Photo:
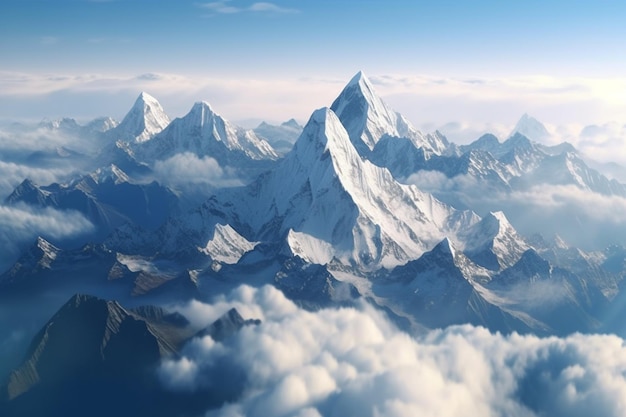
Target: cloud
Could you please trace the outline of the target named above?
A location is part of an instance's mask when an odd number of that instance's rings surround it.
[[[17,163],[0,161],[0,200],[7,196],[26,178],[28,178],[38,184],[50,184],[68,177],[75,170],[71,167],[40,168]]]
[[[514,191],[494,188],[487,182],[468,175],[461,175],[449,178],[439,171],[420,171],[407,178],[405,182],[415,185],[425,191],[432,193],[440,199],[456,207],[472,209],[481,216],[491,211],[503,211],[513,226],[526,237],[539,232],[546,238],[558,233],[568,244],[588,250],[602,249],[612,244],[626,244],[626,198],[619,196],[602,194],[571,185],[540,184],[527,189]]]
[[[162,183],[168,185],[176,185],[180,186],[188,184],[193,185],[203,184],[218,185],[239,185],[239,183],[228,169],[223,169],[215,159],[207,156],[200,158],[195,154],[187,152],[177,154],[166,160],[160,160],[155,163],[153,171],[156,178]]]
[[[202,76],[160,73],[136,74],[126,76],[95,74],[52,74],[47,75],[5,72],[0,72],[0,112],[5,118],[30,119],[40,120],[44,117],[52,118],[70,116],[78,118],[92,118],[105,115],[121,120],[130,108],[140,91],[147,91],[159,100],[168,114],[173,117],[185,115],[196,101],[207,100],[229,120],[257,118],[276,123],[294,117],[298,120],[307,120],[312,110],[331,103],[340,90],[343,80],[304,80],[296,78],[219,78]]]
[[[237,372],[245,386],[239,386],[239,400],[207,412],[207,416],[388,416],[438,416],[483,415],[516,417],[561,416],[622,416],[626,410],[626,348],[622,339],[612,335],[573,335],[565,338],[494,334],[483,328],[466,325],[431,331],[415,339],[399,331],[376,310],[364,303],[358,308],[326,309],[312,313],[298,308],[273,287],[252,288],[243,286],[228,297],[233,304],[247,302],[252,309],[262,310],[263,321],[261,325],[245,327],[231,338],[219,343],[208,337],[195,339],[184,349],[182,358],[165,360],[159,371],[163,383],[172,390],[214,392],[225,371]]]
[[[22,246],[35,240],[38,235],[48,239],[57,240],[72,238],[92,232],[94,228],[93,224],[80,213],[73,211],[61,211],[50,208],[38,209],[22,204],[12,206],[0,205],[0,245],[3,249],[2,261],[0,261],[0,271],[6,269],[15,259],[18,255]]]
[[[593,78],[531,76],[525,77],[463,79],[438,77],[427,75],[370,75],[378,94],[396,110],[402,113],[417,127],[426,131],[440,130],[456,143],[468,143],[487,131],[505,139],[521,115],[528,112],[544,123],[553,134],[549,144],[569,141],[590,157],[605,162],[614,160],[626,164],[626,154],[621,152],[620,143],[624,136],[623,109],[626,105],[626,78],[597,79]],[[172,74],[155,72],[142,74],[41,74],[0,71],[0,113],[6,118],[81,117],[86,119],[108,114],[120,120],[141,91],[147,91],[159,99],[170,116],[185,115],[195,101],[207,100],[229,120],[255,119],[278,123],[293,117],[306,122],[312,110],[332,103],[351,74],[340,77],[290,77],[258,74],[250,77],[208,77],[203,74]],[[259,9],[269,9],[268,3],[255,3]],[[231,7],[231,2],[212,2],[226,6]],[[595,125],[595,129],[584,127]]]
[[[233,6],[231,0],[226,0],[224,1],[218,1],[199,4],[202,8],[218,14],[233,14],[245,12],[266,13],[283,14],[299,12],[295,9],[282,7],[274,3],[264,2],[256,2],[246,6]]]

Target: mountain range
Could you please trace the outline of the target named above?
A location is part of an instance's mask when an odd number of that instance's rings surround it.
[[[293,120],[276,127],[265,123],[250,131],[224,120],[207,102],[195,103],[187,115],[171,120],[156,99],[143,92],[120,124],[106,118],[82,127],[66,119],[45,128],[70,130],[98,142],[97,150],[81,156],[84,169],[66,183],[36,184],[26,177],[3,202],[5,207],[79,213],[94,227],[91,232],[72,239],[43,235],[23,245],[23,251],[14,264],[0,275],[0,299],[43,299],[51,292],[68,301],[48,323],[41,316],[35,321],[44,326],[34,337],[24,362],[10,375],[5,403],[17,410],[27,406],[30,388],[40,383],[47,387],[86,378],[77,373],[81,367],[107,380],[106,372],[142,372],[134,367],[180,352],[181,341],[193,336],[161,322],[168,314],[156,309],[136,311],[121,306],[143,301],[162,305],[193,299],[206,300],[241,285],[273,285],[299,305],[310,310],[367,301],[411,333],[469,322],[495,331],[562,335],[574,332],[615,331],[607,319],[625,294],[626,251],[619,242],[607,248],[579,249],[555,235],[530,234],[516,227],[524,217],[511,204],[520,195],[531,196],[548,187],[558,187],[595,198],[626,199],[626,186],[590,167],[571,144],[543,145],[548,131],[535,119],[525,114],[504,142],[489,133],[466,145],[451,144],[440,132],[422,133],[381,99],[366,76],[359,71],[329,106],[315,110],[303,127]],[[195,336],[224,337],[254,323],[231,311],[221,322]],[[71,359],[61,346],[61,337],[85,348],[83,353]],[[164,165],[170,177],[184,172],[192,178],[184,187],[163,175]],[[558,234],[571,234],[571,223],[564,224]],[[223,184],[215,179],[216,172],[231,181]],[[73,364],[69,371],[57,367],[60,362]],[[150,353],[135,361],[141,347]],[[73,295],[85,291],[95,296]]]

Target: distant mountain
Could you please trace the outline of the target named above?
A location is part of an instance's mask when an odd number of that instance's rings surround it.
[[[541,122],[526,113],[519,119],[510,136],[514,136],[517,132],[518,133],[534,141],[541,142],[546,142],[552,136]]]
[[[148,93],[142,92],[139,96],[130,110],[126,115],[120,124],[113,129],[108,131],[108,135],[115,141],[120,140],[128,142],[134,142],[141,143],[147,141],[167,127],[170,122],[170,118],[166,114],[158,101]]]
[[[244,319],[237,310],[236,308],[232,308],[227,312],[225,313],[215,321],[205,328],[196,333],[195,337],[203,337],[210,336],[214,341],[221,342],[238,332],[243,326],[257,325],[261,323],[261,321],[257,319]]]
[[[278,158],[277,154],[269,143],[259,137],[251,130],[247,130],[233,125],[214,111],[207,102],[197,102],[192,108],[188,114],[183,117],[173,120],[165,129],[150,140],[136,145],[134,151],[138,159],[151,165],[158,160],[165,160],[177,154],[188,152],[200,158],[209,157],[215,159],[222,168],[228,167],[241,173],[253,176],[270,167],[272,162]]]
[[[476,280],[489,280],[489,271],[474,264],[461,252],[455,249],[449,239],[445,239],[430,251],[425,253],[419,258],[397,267],[382,281],[377,281],[374,290],[375,294],[386,299],[386,303],[396,312],[400,311],[422,324],[431,328],[443,327],[454,324],[467,323],[486,326],[493,330],[508,331],[514,330],[525,332],[534,329],[541,332],[541,327],[530,320],[525,321],[502,309],[485,296],[486,291]]]
[[[39,186],[28,180],[24,180],[5,200],[6,204],[24,203],[37,207],[50,207],[61,210],[75,210],[82,214],[96,226],[95,236],[105,236],[118,226],[126,222],[136,223],[148,229],[154,229],[164,222],[177,206],[177,197],[171,190],[154,182],[147,184],[136,183],[122,170],[114,165],[97,170],[69,184],[53,184],[46,186]]]
[[[296,122],[293,118],[277,126],[263,122],[253,130],[261,138],[265,140],[280,154],[285,154],[290,150],[302,131],[303,127]]]

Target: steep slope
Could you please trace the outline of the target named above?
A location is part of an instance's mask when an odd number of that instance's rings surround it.
[[[256,246],[257,242],[250,242],[243,237],[238,233],[229,225],[216,224],[212,239],[207,242],[206,246],[200,249],[201,252],[211,257],[214,261],[226,264],[236,264],[244,254],[252,250]]]
[[[195,337],[202,337],[209,336],[216,341],[221,342],[236,333],[245,326],[258,325],[262,322],[257,319],[244,319],[240,314],[236,308],[232,308],[227,312],[225,313],[207,327],[196,333]]]
[[[383,137],[388,136],[395,138],[405,138],[410,140],[416,148],[423,148],[426,156],[443,153],[448,144],[443,136],[437,135],[425,135],[417,130],[400,114],[392,110],[377,96],[371,83],[363,72],[359,72],[351,80],[332,104],[331,108],[337,116],[347,131],[351,141],[362,156],[368,157],[375,146]],[[397,151],[392,155],[400,155]]]
[[[524,252],[528,249],[528,245],[508,221],[503,212],[492,212],[487,215],[479,222],[464,231],[463,236],[465,243],[464,253],[473,261],[482,266],[491,270],[497,271],[510,266],[517,262]]]
[[[454,235],[459,230],[476,222],[478,218],[473,213],[456,211],[416,188],[397,183],[386,169],[380,168],[361,158],[352,144],[345,129],[331,109],[321,109],[314,112],[294,148],[275,170],[266,174],[244,190],[244,197],[239,190],[231,197],[231,206],[241,207],[237,217],[248,222],[252,230],[256,231],[259,240],[286,235],[292,230],[332,246],[334,255],[344,262],[366,268],[396,265],[415,258],[438,242],[444,234]],[[324,264],[330,259],[316,259],[312,253],[309,261]]]
[[[593,282],[582,278],[565,269],[552,266],[549,262],[540,257],[534,249],[528,249],[515,264],[496,275],[488,286],[506,301],[509,307],[521,310],[550,326],[552,332],[566,334],[577,331],[597,331],[599,327],[599,320],[593,316],[602,311],[608,305],[608,300]]]
[[[149,162],[157,160],[164,160],[180,153],[189,152],[199,157],[211,156],[222,166],[230,166],[234,168],[239,168],[263,161],[271,161],[277,159],[277,154],[267,142],[257,137],[253,131],[234,126],[214,111],[207,102],[197,102],[192,108],[188,114],[171,122],[166,129],[149,141],[136,146],[135,152],[140,159]]]
[[[161,225],[177,207],[178,199],[171,190],[155,182],[144,184],[133,181],[125,172],[115,165],[98,169],[68,184],[60,184],[54,183],[47,186],[38,186],[28,180],[23,181],[5,200],[6,204],[24,203],[37,207],[50,207],[62,210],[75,210],[83,214],[96,228],[93,238],[100,239],[125,222],[132,222],[148,229],[154,229]]]
[[[253,130],[258,137],[265,140],[280,154],[284,154],[290,151],[293,145],[301,133],[303,128],[298,122],[293,119],[291,119],[278,126],[273,125],[263,122]]]
[[[167,313],[156,307],[148,306],[128,311],[115,301],[106,301],[89,295],[75,295],[60,308],[33,339],[24,361],[11,375],[0,397],[0,413],[8,417],[29,415],[45,417],[53,415],[77,416],[146,415],[161,417],[177,415],[200,415],[210,408],[234,399],[239,392],[227,392],[219,387],[197,393],[191,392],[174,392],[163,387],[156,372],[161,360],[172,357],[193,334],[187,327],[187,321],[183,317]]]
[[[109,135],[116,140],[141,143],[149,140],[155,135],[162,131],[170,122],[169,116],[164,111],[159,102],[149,94],[142,92],[139,96],[130,110],[119,125],[109,131]]]
[[[546,128],[540,121],[526,113],[519,119],[510,136],[514,136],[517,132],[518,133],[534,141],[539,142],[544,142],[550,139],[551,135]]]
[[[34,338],[24,363],[11,375],[7,388],[8,399],[12,399],[24,394],[40,384],[55,384],[75,378],[89,380],[105,377],[106,373],[119,374],[142,372],[144,368],[156,362],[161,356],[173,353],[176,349],[175,345],[164,337],[149,324],[125,310],[116,302],[109,302],[89,296],[75,295],[56,313]]]
[[[542,326],[526,315],[505,310],[493,302],[494,297],[489,294],[488,290],[482,287],[479,281],[486,282],[490,279],[489,271],[472,263],[463,253],[455,249],[452,243],[446,238],[430,251],[425,253],[418,259],[397,267],[383,279],[377,281],[374,290],[376,295],[385,299],[385,303],[395,311],[401,311],[417,320],[422,325],[433,328],[463,323],[469,323],[485,326],[495,331],[529,331],[532,327],[542,331]]]

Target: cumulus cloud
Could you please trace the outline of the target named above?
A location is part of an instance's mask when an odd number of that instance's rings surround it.
[[[230,338],[218,343],[206,337],[192,341],[184,350],[182,358],[164,361],[159,371],[164,384],[173,390],[214,391],[226,371],[240,373],[239,400],[207,412],[207,416],[414,416],[451,416],[468,415],[520,417],[551,416],[622,416],[626,410],[626,348],[622,339],[611,335],[573,335],[565,338],[494,334],[485,329],[467,325],[432,331],[415,339],[399,331],[376,310],[364,303],[358,308],[326,309],[312,313],[298,308],[273,287],[254,288],[242,287],[230,296],[229,302],[249,305],[263,320],[259,326],[247,326]]]
[[[81,214],[74,211],[61,211],[50,208],[36,209],[29,206],[20,204],[15,206],[8,206],[0,205],[0,244],[3,249],[3,256],[0,262],[0,272],[7,268],[19,253],[21,246],[34,240],[38,236],[42,236],[48,239],[64,239],[76,237],[94,231],[94,226]]]
[[[175,155],[165,160],[160,160],[155,163],[154,168],[154,174],[159,181],[168,185],[197,185],[201,184],[220,185],[237,185],[240,183],[235,179],[233,179],[232,173],[227,169],[223,169],[215,159],[207,156],[200,158],[195,154],[188,152],[183,152]]]

